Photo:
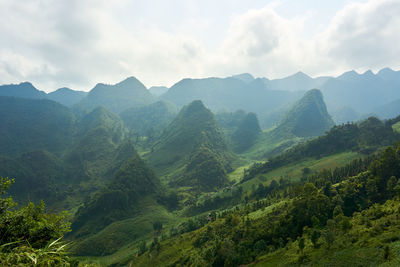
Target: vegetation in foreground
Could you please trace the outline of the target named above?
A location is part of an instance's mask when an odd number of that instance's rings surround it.
[[[344,168],[309,176],[306,180],[295,183],[283,181],[275,188],[260,186],[254,194],[254,201],[249,201],[246,205],[210,215],[210,220],[197,230],[181,233],[162,241],[155,239],[146,252],[131,262],[138,266],[237,266],[243,264],[251,264],[263,266],[283,266],[292,265],[333,266],[376,266],[381,265],[394,266],[399,262],[400,256],[398,249],[400,237],[400,225],[398,221],[400,189],[400,145],[388,149],[374,157],[352,163]],[[253,216],[261,211],[263,215]]]

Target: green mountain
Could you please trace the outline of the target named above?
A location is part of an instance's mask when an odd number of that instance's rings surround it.
[[[119,157],[118,151],[123,151],[123,154],[127,154],[124,149],[134,152],[132,145],[128,142],[126,144],[125,139],[127,131],[122,121],[119,116],[102,107],[98,107],[84,117],[77,126],[77,134],[75,138],[74,144],[69,150],[65,157],[67,163],[71,165],[83,177],[88,177],[97,179],[102,178],[109,173],[111,169],[115,169],[115,159]],[[125,144],[128,148],[122,148]],[[132,153],[129,157],[133,155]]]
[[[7,96],[18,97],[34,99],[41,99],[46,98],[46,93],[35,88],[31,83],[27,82],[24,82],[19,84],[3,85],[0,86],[0,96]]]
[[[282,123],[273,131],[278,134],[291,134],[300,137],[304,137],[319,136],[332,127],[334,123],[327,111],[322,94],[319,90],[314,89],[307,92],[291,109],[286,115]]]
[[[53,153],[60,154],[71,145],[75,122],[75,118],[72,112],[66,107],[58,103],[47,100],[37,100],[21,98],[0,96],[0,154],[10,156],[14,156],[24,152],[28,152],[38,150],[46,150]]]
[[[234,151],[239,152],[239,153],[244,151],[251,147],[256,141],[258,137],[262,131],[259,124],[256,114],[252,113],[248,113],[245,118],[243,118],[239,125],[237,129],[233,134],[232,139],[234,143]]]
[[[166,174],[172,170],[170,169],[181,170],[173,176],[179,177],[182,175],[187,178],[192,170],[199,167],[202,163],[203,155],[210,154],[214,158],[219,160],[221,164],[216,166],[224,166],[220,171],[223,172],[230,169],[231,156],[227,151],[227,147],[224,140],[222,132],[219,128],[212,112],[205,107],[201,101],[194,101],[183,108],[177,116],[165,129],[160,137],[160,141],[155,144],[152,149],[153,152],[149,155],[149,163],[161,174]],[[183,184],[182,179],[179,179],[179,184]],[[192,185],[192,180],[187,182]],[[200,147],[203,151],[199,152]]]
[[[70,107],[79,102],[87,95],[87,92],[79,91],[77,91],[64,87],[56,90],[47,94],[47,99],[49,99],[55,101],[64,105],[68,107]]]
[[[257,164],[252,168],[248,169],[243,180],[248,180],[256,176],[261,173],[265,173],[280,167],[297,162],[303,161],[309,158],[319,158],[338,153],[354,151],[365,154],[371,153],[381,147],[392,145],[400,138],[400,135],[393,129],[393,125],[400,121],[399,117],[385,122],[385,123],[374,117],[371,117],[359,123],[348,123],[333,127],[325,134],[319,137],[293,147],[279,155],[268,159],[268,161],[262,164]]]
[[[144,237],[152,231],[151,224],[143,225],[142,220],[154,210],[165,212],[161,206],[154,200],[160,195],[161,189],[160,181],[140,157],[136,154],[124,163],[115,174],[108,182],[104,188],[93,194],[88,198],[79,209],[76,214],[72,224],[72,236],[79,240],[73,246],[74,255],[92,255],[96,256],[105,255],[115,252],[127,244]],[[163,218],[164,215],[158,214],[159,216],[149,215],[155,218],[159,217]],[[132,223],[139,220],[139,223]]]
[[[99,106],[103,106],[113,112],[118,113],[126,109],[133,107],[137,107],[147,105],[155,101],[152,95],[140,81],[133,77],[129,77],[123,81],[114,85],[98,84],[76,105],[73,107],[80,113],[86,114]]]
[[[61,160],[52,154],[46,151],[36,151],[25,153],[16,158],[12,158],[4,156],[0,156],[0,173],[5,177],[13,177],[16,181],[8,192],[20,203],[25,203],[29,201],[39,202],[40,200],[44,200],[48,203],[55,204],[50,206],[54,207],[65,198],[68,191],[72,185],[71,180],[71,173],[66,167]]]
[[[146,106],[140,107],[131,108],[124,111],[120,115],[126,126],[136,133],[140,135],[144,135],[149,136],[162,130],[174,119],[178,111],[175,105],[169,102],[163,101],[159,101],[152,104]]]
[[[151,169],[148,168],[142,159],[136,154],[126,161],[122,165],[110,180],[105,188],[91,196],[77,212],[72,228],[74,233],[85,232],[94,233],[114,221],[122,220],[133,216],[140,211],[140,207],[134,205],[142,198],[147,195],[157,193],[160,189],[160,182]]]

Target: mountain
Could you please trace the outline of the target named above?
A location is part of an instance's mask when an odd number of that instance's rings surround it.
[[[353,109],[350,107],[344,106],[331,111],[330,109],[329,113],[331,114],[332,118],[336,124],[348,123],[349,122],[354,122],[360,119],[361,119],[361,117],[359,113],[358,113]]]
[[[276,133],[282,133],[280,134],[290,133],[294,135],[294,136],[303,137],[319,136],[332,127],[334,123],[328,112],[321,93],[318,89],[314,89],[307,92],[292,108],[286,115],[285,119],[282,122],[274,131]]]
[[[111,170],[116,169],[115,164],[119,164],[114,160],[119,157],[119,151],[123,151],[123,146],[127,146],[126,149],[132,153],[135,153],[131,144],[125,140],[127,131],[122,121],[119,116],[102,107],[98,107],[84,117],[77,127],[77,135],[74,142],[66,155],[66,162],[74,168],[76,173],[81,176],[81,179],[87,178],[102,179],[109,175]],[[124,152],[129,157],[134,155]]]
[[[149,91],[152,95],[157,97],[160,96],[168,91],[168,87],[162,86],[153,86],[149,88]]]
[[[234,130],[239,126],[242,120],[246,117],[247,113],[243,110],[238,110],[234,112],[218,112],[215,116],[219,126],[223,129]]]
[[[254,81],[255,78],[250,74],[248,73],[242,73],[244,74],[240,74],[231,76],[233,78],[239,79],[240,80],[246,83],[250,83],[250,82]]]
[[[383,119],[387,119],[391,118],[396,117],[399,115],[400,115],[400,99],[399,99],[392,101],[383,105],[381,105],[372,109],[371,113],[375,114],[376,115],[380,118]]]
[[[136,133],[140,135],[145,135],[149,136],[153,132],[157,133],[164,129],[175,117],[178,111],[175,105],[169,102],[163,101],[159,101],[152,104],[141,107],[137,107],[128,109],[122,112],[120,115],[126,126]]]
[[[270,80],[264,79],[264,80],[268,87],[274,90],[299,91],[307,91],[313,88],[318,88],[329,78],[322,77],[314,79],[307,75],[302,72],[297,72],[296,74],[280,79],[276,79]]]
[[[73,107],[80,113],[86,114],[99,106],[103,106],[113,112],[118,113],[126,109],[133,107],[137,107],[147,105],[154,102],[154,98],[142,83],[134,77],[129,77],[123,81],[114,85],[98,84],[77,104]]]
[[[385,69],[376,75],[370,71],[360,74],[354,71],[350,71],[343,74],[336,78],[332,78],[326,81],[320,88],[324,95],[325,100],[329,110],[335,110],[344,107],[351,107],[356,112],[360,114],[371,113],[375,107],[387,104],[395,99],[400,99],[400,92],[398,88],[400,84],[400,72],[396,72]]]
[[[262,79],[256,79],[248,83],[238,78],[230,77],[226,78],[184,79],[172,86],[161,98],[172,102],[180,107],[189,103],[195,100],[200,100],[214,112],[218,112],[222,110],[234,111],[242,109],[248,112],[253,112],[261,116],[277,108],[286,103],[295,101],[300,98],[301,93],[294,92],[271,90],[266,86]]]
[[[377,74],[377,76],[386,81],[390,81],[393,82],[400,83],[400,71],[395,71],[389,68],[383,68],[385,69],[381,69]]]
[[[239,125],[237,129],[234,133],[232,137],[234,144],[234,151],[239,152],[239,153],[244,151],[251,147],[255,142],[258,137],[262,131],[259,124],[256,114],[252,113],[248,113],[242,120]]]
[[[172,169],[180,169],[190,162],[192,162],[189,168],[185,168],[183,176],[188,177],[192,169],[197,168],[202,164],[202,160],[200,160],[205,153],[213,154],[213,157],[218,159],[223,167],[222,172],[230,169],[231,156],[227,151],[227,147],[224,140],[222,132],[219,128],[212,112],[205,107],[201,101],[197,100],[182,108],[177,116],[165,129],[160,137],[160,141],[153,146],[149,159],[150,164],[163,175]],[[204,153],[195,157],[195,155],[201,147],[204,147]],[[185,183],[180,179],[179,184]],[[181,176],[181,172],[174,176]],[[189,179],[183,179],[186,181]]]
[[[19,203],[26,203],[29,201],[39,202],[40,200],[44,200],[49,203],[52,207],[66,197],[66,193],[70,177],[70,172],[59,158],[52,154],[43,150],[24,153],[17,158],[13,158],[5,156],[0,156],[0,172],[3,177],[12,177],[16,180],[9,192]]]
[[[65,87],[57,89],[57,90],[47,94],[47,98],[51,100],[55,101],[64,105],[70,107],[79,102],[87,95],[87,92],[80,91],[76,91]]]
[[[122,165],[109,182],[105,188],[90,197],[77,212],[72,227],[74,233],[85,231],[93,233],[98,230],[106,226],[114,221],[122,220],[133,216],[140,211],[140,207],[134,205],[140,201],[140,198],[150,194],[156,194],[160,189],[160,182],[152,170],[148,168],[144,161],[136,154],[135,154]]]
[[[24,82],[19,84],[3,85],[0,86],[0,96],[7,96],[18,97],[34,99],[41,99],[46,98],[46,93],[35,88],[31,83],[27,82]]]
[[[39,150],[46,150],[53,153],[60,153],[71,145],[75,124],[75,118],[72,112],[66,107],[53,101],[47,100],[36,100],[23,98],[0,96],[0,154],[11,156],[15,156],[21,153]]]

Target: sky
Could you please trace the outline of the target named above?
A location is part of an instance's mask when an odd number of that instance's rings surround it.
[[[338,0],[332,1],[308,0],[155,0],[0,0],[0,84],[18,83],[29,80],[39,89],[49,92],[64,86],[77,90],[89,91],[97,83],[115,84],[129,76],[135,76],[147,86],[171,86],[183,78],[224,77],[242,73],[250,73],[256,77],[280,78],[302,71],[313,77],[325,75],[336,76],[353,69],[361,73],[369,69],[376,71],[385,67],[400,69],[400,0]]]

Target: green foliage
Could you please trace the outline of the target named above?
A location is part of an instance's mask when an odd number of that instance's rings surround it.
[[[282,182],[274,186],[275,194],[267,194],[269,200],[286,201],[282,207],[273,209],[262,216],[252,219],[246,219],[250,211],[260,209],[270,201],[257,201],[252,203],[250,197],[248,204],[229,211],[220,212],[215,222],[210,222],[201,228],[188,233],[181,237],[174,237],[160,244],[160,250],[150,258],[146,254],[132,262],[139,266],[154,264],[163,258],[162,265],[181,263],[192,264],[199,261],[204,265],[238,265],[253,262],[263,254],[270,259],[279,255],[288,254],[287,260],[283,260],[281,255],[277,261],[280,265],[302,264],[311,260],[311,264],[321,261],[332,263],[340,258],[340,255],[329,256],[326,250],[341,251],[348,249],[365,249],[374,248],[376,252],[368,259],[374,259],[374,263],[381,263],[390,259],[389,252],[380,243],[390,243],[399,240],[397,213],[400,203],[389,200],[395,194],[393,186],[387,186],[389,180],[392,185],[397,184],[400,168],[400,146],[387,149],[372,159],[366,159],[367,169],[350,164],[345,169],[354,166],[353,173],[337,172],[336,185],[331,187],[331,176],[323,172],[311,180],[319,181],[316,185],[309,182],[288,183]],[[178,260],[170,255],[177,251],[172,249],[174,242],[180,242],[179,250],[183,252]],[[302,255],[290,256],[295,249],[300,251]],[[259,186],[258,191],[263,191],[265,186]],[[186,239],[194,241],[190,244],[186,243]],[[294,248],[292,240],[298,240]]]
[[[46,266],[71,266],[71,261],[66,252],[65,248],[67,244],[63,244],[58,238],[57,240],[49,242],[47,245],[41,248],[36,248],[32,247],[29,243],[25,244],[18,243],[18,246],[8,250],[7,247],[15,244],[11,243],[3,244],[0,248],[0,263],[4,266],[39,266],[37,267]]]
[[[352,151],[357,150],[361,152],[368,153],[375,151],[378,148],[387,145],[393,145],[399,136],[398,134],[393,131],[390,125],[385,125],[375,118],[372,117],[359,124],[346,124],[338,126],[334,126],[329,132],[322,136],[302,144],[296,145],[280,155],[270,158],[265,164],[256,164],[245,173],[244,180],[250,179],[258,174],[267,172],[285,165],[303,160],[305,158],[326,156],[335,153],[346,151]]]
[[[121,166],[107,186],[107,187],[92,195],[77,211],[72,227],[73,231],[75,235],[82,236],[90,234],[94,234],[113,222],[122,220],[134,216],[140,212],[140,199],[148,195],[156,194],[160,189],[160,182],[151,169],[150,170],[139,156],[135,155]]]
[[[222,157],[205,146],[200,146],[192,156],[188,163],[181,179],[176,182],[181,185],[188,185],[200,188],[205,191],[209,190],[226,185],[228,181],[223,159],[219,158]]]
[[[44,201],[37,205],[31,203],[19,209],[11,209],[16,205],[11,198],[4,199],[3,196],[13,181],[6,178],[1,178],[0,183],[0,193],[1,197],[0,206],[0,245],[0,262],[2,266],[49,266],[53,265],[64,266],[69,266],[69,260],[64,250],[65,245],[60,242],[61,237],[70,230],[66,212],[59,215],[44,212]]]

